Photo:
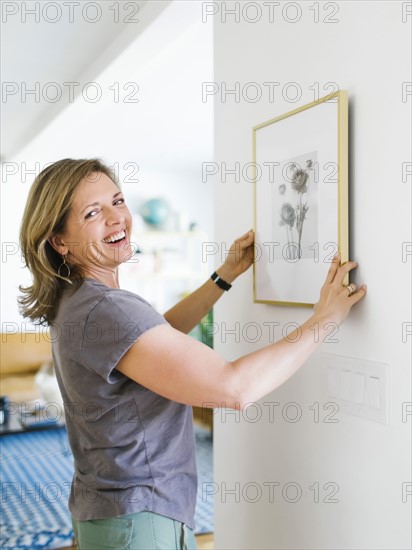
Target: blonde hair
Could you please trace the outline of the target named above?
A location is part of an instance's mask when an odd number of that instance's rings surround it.
[[[18,286],[23,295],[18,300],[22,315],[30,319],[37,324],[50,325],[55,318],[62,294],[69,284],[76,288],[84,278],[75,265],[70,265],[70,279],[58,274],[59,267],[62,263],[62,257],[53,247],[48,240],[51,235],[61,233],[65,228],[65,224],[72,205],[73,197],[78,186],[83,179],[96,172],[106,174],[119,187],[117,180],[113,171],[98,159],[64,159],[56,162],[44,169],[35,179],[30,190],[26,205],[20,230],[20,245],[25,264],[29,269],[33,277],[32,285],[26,287]]]

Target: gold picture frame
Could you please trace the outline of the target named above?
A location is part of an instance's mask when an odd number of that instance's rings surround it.
[[[348,261],[349,250],[348,195],[348,93],[342,89],[253,127],[252,132],[253,146],[255,259],[253,270],[253,286],[254,302],[285,306],[311,307],[318,301],[319,293],[334,254],[339,250],[342,263]]]

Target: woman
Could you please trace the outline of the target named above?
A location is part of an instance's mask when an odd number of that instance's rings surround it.
[[[113,173],[97,159],[79,160],[65,159],[50,165],[39,174],[30,191],[21,228],[21,244],[25,260],[33,276],[33,285],[21,289],[24,295],[20,300],[23,315],[50,326],[54,364],[65,406],[67,430],[75,463],[75,470],[69,504],[79,548],[104,549],[195,548],[193,520],[197,486],[191,405],[213,402],[222,407],[240,409],[271,392],[293,375],[329,332],[324,327],[344,320],[353,305],[364,297],[367,287],[342,286],[345,275],[357,265],[353,261],[341,266],[337,256],[332,263],[313,315],[302,325],[300,341],[293,343],[294,335],[231,362],[224,360],[213,350],[186,335],[204,316],[238,276],[249,268],[253,261],[253,231],[248,232],[234,242],[226,260],[206,283],[162,316],[138,295],[119,289],[118,266],[131,257],[131,216]],[[310,328],[316,322],[320,329],[320,338],[315,342]]]

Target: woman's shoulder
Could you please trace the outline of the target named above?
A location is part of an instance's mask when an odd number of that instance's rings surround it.
[[[81,297],[89,296],[100,301],[101,299],[106,298],[110,300],[116,300],[121,299],[128,300],[132,302],[138,301],[149,306],[151,305],[141,296],[131,291],[119,288],[112,288],[97,280],[89,278],[85,278],[81,287],[82,291]]]
[[[142,297],[130,291],[119,288],[113,288],[109,287],[97,280],[89,278],[85,278],[75,291],[66,293],[63,297],[59,308],[58,315],[65,318],[70,317],[87,317],[93,310],[97,309],[101,312],[102,310],[109,314],[119,309],[125,312],[131,311],[135,312],[140,309],[145,310],[153,309],[151,305]]]

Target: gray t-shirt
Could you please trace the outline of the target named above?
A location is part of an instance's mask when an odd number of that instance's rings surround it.
[[[66,292],[61,301],[55,321],[51,329],[53,359],[59,385],[65,405],[67,431],[75,463],[75,469],[69,503],[69,508],[74,518],[81,521],[109,517],[146,510],[180,521],[193,528],[197,483],[192,413],[191,407],[166,399],[130,379],[115,369],[119,360],[144,332],[167,321],[142,298],[128,291],[112,288],[87,277],[75,292]]]

